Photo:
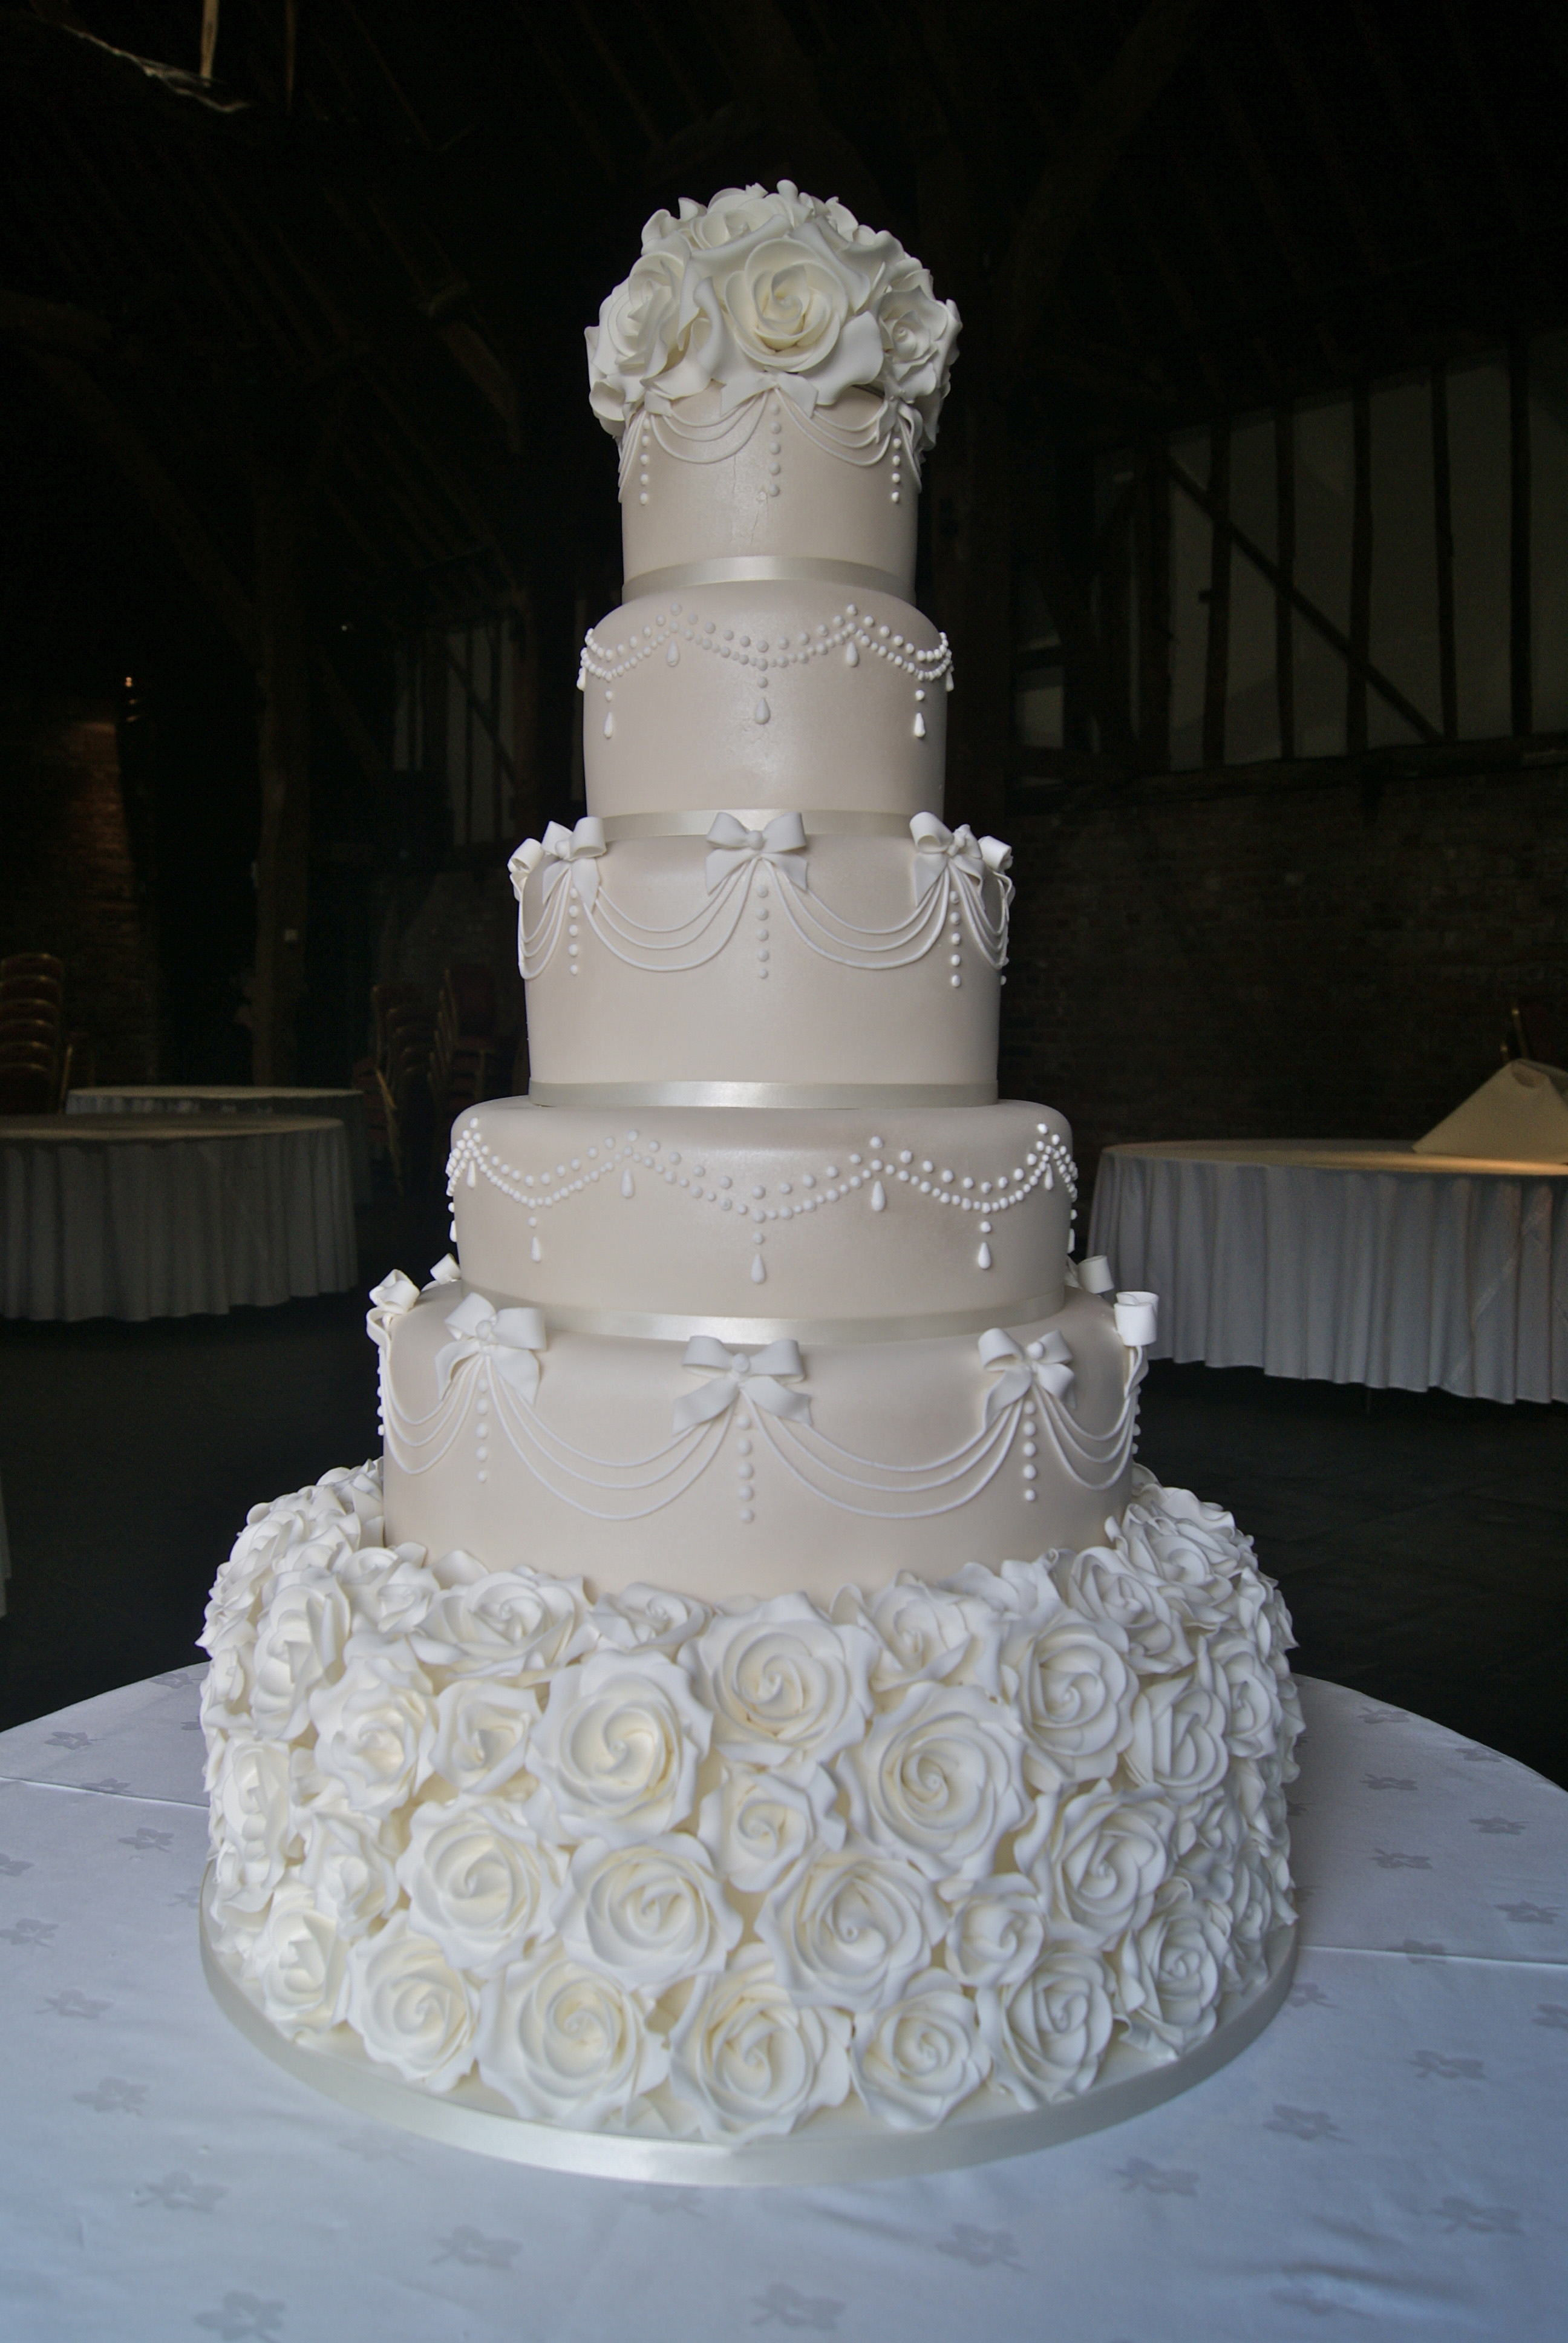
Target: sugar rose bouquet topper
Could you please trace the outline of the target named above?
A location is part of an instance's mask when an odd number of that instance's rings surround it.
[[[891,236],[863,226],[838,199],[818,200],[785,180],[771,194],[759,186],[721,191],[706,207],[682,197],[678,216],[660,209],[645,224],[640,259],[602,305],[598,325],[587,330],[591,405],[617,438],[639,409],[658,414],[678,400],[717,387],[724,416],[768,388],[788,395],[806,416],[856,385],[876,391],[896,407],[912,453],[932,446],[960,320],[954,303],[937,299],[929,271]]]

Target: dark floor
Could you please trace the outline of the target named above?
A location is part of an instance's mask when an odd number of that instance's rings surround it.
[[[1256,1537],[1261,1565],[1282,1582],[1297,1623],[1299,1667],[1432,1716],[1568,1784],[1568,1410],[1270,1380],[1252,1371],[1156,1365],[1145,1391],[1141,1456],[1161,1477],[1224,1503]],[[377,1449],[373,1361],[358,1292],[210,1319],[68,1325],[0,1323],[0,1470],[14,1554],[8,1618],[0,1623],[0,1728],[124,1682],[192,1661],[207,1585],[251,1502],[310,1482],[328,1464],[357,1462]],[[361,1232],[367,1283],[398,1258],[418,1273],[445,1248],[439,1218],[397,1220],[388,1212]]]

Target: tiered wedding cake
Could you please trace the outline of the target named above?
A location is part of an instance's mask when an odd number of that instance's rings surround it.
[[[1157,1484],[1131,1461],[1151,1298],[1091,1292],[1068,1262],[1076,1179],[1060,1116],[995,1096],[997,1017],[1010,893],[1008,849],[941,820],[948,644],[910,603],[920,459],[933,437],[958,320],[899,244],[782,184],[657,216],[589,340],[593,405],[620,441],[626,596],[582,651],[588,815],[514,857],[534,1080],[530,1098],[486,1103],[458,1121],[450,1161],[457,1261],[377,1289],[369,1325],[381,1351],[385,1461],[255,1512],[214,1590],[206,1701],[215,1862],[205,1910],[210,1974],[242,2023],[330,2087],[524,2157],[683,2177],[784,2177],[1000,2153],[1122,2113],[1215,2064],[1263,2021],[1283,1984],[1291,1916],[1282,1790],[1297,1725],[1283,1608],[1227,1514]]]

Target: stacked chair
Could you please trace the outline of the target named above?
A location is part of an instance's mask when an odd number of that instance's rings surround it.
[[[425,997],[417,984],[385,982],[371,988],[375,1031],[374,1091],[380,1113],[370,1117],[370,1136],[383,1138],[398,1192],[403,1193],[409,1162],[422,1158],[429,1115],[429,1078],[435,1026]]]
[[[71,1076],[72,1044],[65,1033],[63,1021],[63,963],[52,954],[20,953],[0,960],[0,1113],[27,1115],[54,1113],[61,1108]]]

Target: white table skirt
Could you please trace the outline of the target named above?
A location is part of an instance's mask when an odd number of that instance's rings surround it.
[[[227,1310],[345,1289],[358,1272],[346,1132],[340,1121],[294,1117],[146,1119],[106,1115],[43,1121],[0,1120],[0,1316],[75,1320],[106,1315],[132,1321]]]
[[[1156,1291],[1162,1305],[1153,1357],[1261,1368],[1270,1374],[1421,1390],[1431,1387],[1504,1402],[1568,1400],[1568,1167],[1503,1166],[1352,1143],[1287,1145],[1174,1142],[1107,1149],[1096,1182],[1087,1249],[1108,1256],[1119,1287]]]
[[[264,2059],[217,2013],[200,1976],[196,1904],[206,1848],[195,1669],[106,1695],[0,1736],[0,2328],[21,2343],[158,2343],[194,2334],[271,2343],[720,2343],[799,2332],[859,2343],[1084,2338],[1084,2343],[1287,2343],[1362,2334],[1429,2343],[1556,2343],[1568,2282],[1561,2177],[1568,2093],[1568,1796],[1513,1762],[1341,1687],[1306,1681],[1302,1778],[1292,1793],[1304,1939],[1292,1998],[1262,2038],[1211,2080],[1134,2122],[1017,2161],[938,2177],[828,2189],[716,2191],[597,2182],[499,2164],[349,2116]]]
[[[186,1113],[240,1115],[330,1116],[343,1122],[347,1131],[355,1206],[361,1207],[372,1202],[373,1192],[365,1095],[355,1087],[165,1084],[150,1085],[91,1086],[69,1091],[64,1105],[66,1113],[131,1113],[163,1117]]]

